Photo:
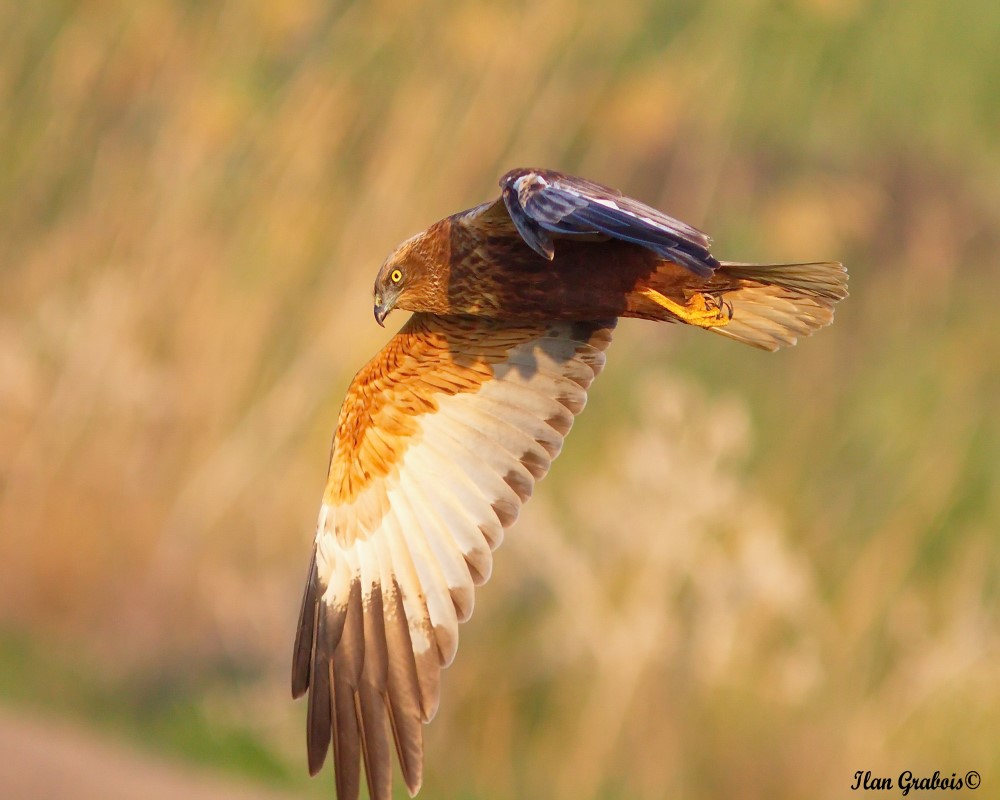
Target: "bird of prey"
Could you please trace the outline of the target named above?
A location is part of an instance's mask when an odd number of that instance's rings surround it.
[[[342,800],[359,797],[362,760],[371,799],[391,797],[393,749],[411,797],[421,788],[423,752],[422,729],[438,708],[441,670],[454,660],[459,625],[473,613],[474,589],[492,574],[492,553],[555,458],[599,371],[618,317],[685,323],[770,351],[832,322],[834,304],[846,296],[846,271],[836,262],[760,265],[716,260],[705,233],[601,184],[543,169],[515,169],[502,177],[500,198],[441,220],[400,245],[381,266],[374,284],[374,313],[379,325],[396,308],[415,313],[353,380],[339,416],[294,648],[291,691],[296,698],[308,692],[307,745],[309,772],[318,773],[332,744],[337,796]]]

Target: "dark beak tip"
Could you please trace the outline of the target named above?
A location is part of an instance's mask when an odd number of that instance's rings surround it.
[[[382,327],[384,327],[384,321],[386,314],[385,310],[379,305],[374,305],[374,316],[377,323]]]

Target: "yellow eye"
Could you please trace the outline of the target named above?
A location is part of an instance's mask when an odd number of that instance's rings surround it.
[[[400,269],[395,269],[390,273],[390,278],[393,283],[399,283],[402,278],[402,273]]]

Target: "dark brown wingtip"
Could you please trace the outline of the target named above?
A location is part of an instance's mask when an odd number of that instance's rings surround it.
[[[315,566],[316,550],[314,545],[309,565],[306,584],[301,605],[297,632],[293,649],[291,684],[292,697],[297,699],[303,696],[309,688],[309,684],[315,629],[317,600],[319,596],[318,577]]]
[[[321,613],[320,604],[315,605],[314,616],[309,695],[307,715],[307,753],[309,773],[313,777],[321,770],[330,747],[332,728],[332,706],[331,658],[326,631],[326,615]]]
[[[423,725],[421,713],[421,692],[407,619],[399,585],[394,578],[387,592],[383,592],[384,620],[388,659],[388,698],[386,704],[389,722],[398,758],[401,773],[410,797],[415,796],[422,785],[423,769]]]
[[[352,583],[343,619],[343,629],[334,653],[336,668],[332,677],[334,706],[332,726],[336,786],[338,800],[351,800],[359,796],[363,735],[363,726],[357,693],[365,656],[364,625],[360,582],[356,578]]]

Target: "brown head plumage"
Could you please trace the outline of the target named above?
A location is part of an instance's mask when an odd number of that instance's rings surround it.
[[[399,245],[384,261],[377,274],[374,286],[374,315],[379,324],[384,326],[384,318],[395,308],[412,311],[425,311],[433,313],[447,313],[444,288],[449,267],[448,248],[441,245],[447,244],[447,235],[442,229],[445,220],[422,232],[411,237]]]

